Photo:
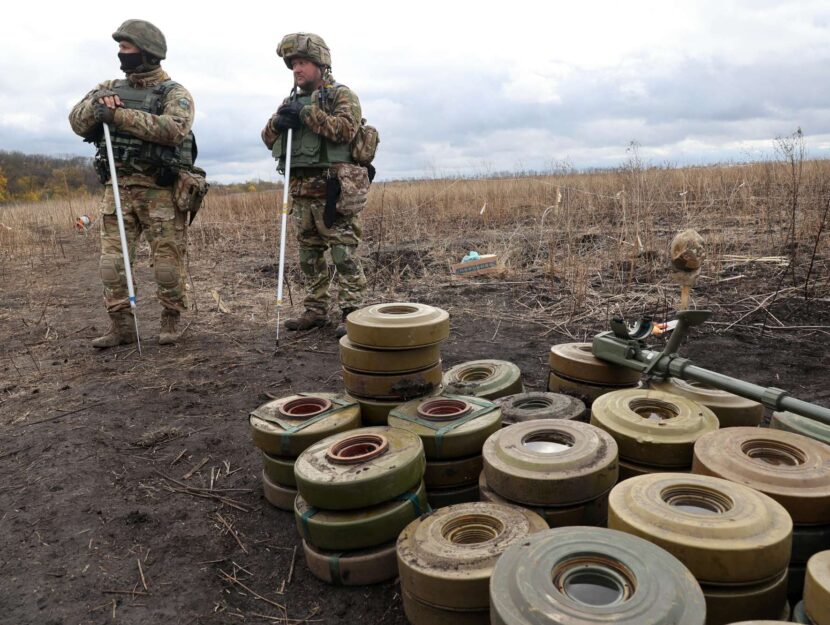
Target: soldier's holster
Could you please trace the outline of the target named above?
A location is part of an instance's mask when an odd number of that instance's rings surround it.
[[[331,228],[334,224],[337,210],[336,205],[341,193],[341,185],[339,180],[336,176],[332,176],[326,179],[326,199],[324,211],[324,224],[327,228]]]

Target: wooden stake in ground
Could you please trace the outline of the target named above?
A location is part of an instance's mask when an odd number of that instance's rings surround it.
[[[705,243],[702,237],[694,229],[687,229],[677,234],[672,241],[670,250],[672,271],[672,278],[681,288],[681,295],[678,310],[687,310],[689,306],[690,293],[700,273],[701,266],[706,257]]]

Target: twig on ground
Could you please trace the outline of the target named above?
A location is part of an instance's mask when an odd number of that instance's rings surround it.
[[[257,598],[269,604],[282,610],[285,610],[285,606],[267,598],[259,594],[237,579],[220,569],[220,575],[223,579],[239,586]]]
[[[293,549],[288,576],[287,579],[287,584],[290,584],[292,580],[295,564],[297,549],[296,544]]]
[[[217,491],[210,491],[196,487],[189,486],[171,477],[164,474],[157,470],[153,471],[158,475],[181,488],[177,489],[169,485],[166,486],[173,492],[182,493],[201,498],[212,499],[219,502],[244,512],[251,512],[254,508],[243,503],[218,494]],[[250,493],[250,489],[226,489],[228,492],[232,490],[237,491],[246,490]]]
[[[148,589],[143,569],[140,558],[136,559],[141,580],[144,590],[147,591]]]
[[[95,402],[74,410],[67,411],[60,414],[45,418],[38,421],[20,423],[21,427],[26,427],[54,421],[70,415],[79,413],[104,403],[103,400],[99,402]]]
[[[253,573],[252,573],[234,561],[232,561],[232,563],[235,568],[236,569],[240,570],[248,575],[252,577],[254,577]]]
[[[209,460],[211,456],[205,456],[202,460],[183,476],[181,479],[186,480],[190,479],[193,475],[201,469]]]
[[[220,514],[216,513],[216,517],[219,522],[225,527],[227,531],[235,540],[243,552],[243,553],[248,554],[248,551],[236,532],[228,521]]]
[[[187,448],[186,448],[182,450],[170,464],[169,466],[171,467],[175,465],[187,452]]]
[[[206,427],[199,428],[190,432],[184,433],[179,434],[158,442],[152,445],[153,448],[156,449],[173,441],[184,437],[188,437],[192,435],[206,430],[211,428],[213,426],[204,426]]]
[[[103,590],[102,593],[105,594],[130,595],[137,596],[146,596],[150,594],[144,591],[138,590]]]

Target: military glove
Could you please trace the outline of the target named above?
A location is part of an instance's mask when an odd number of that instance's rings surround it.
[[[303,108],[304,104],[298,100],[293,100],[279,107],[277,111],[278,115],[292,121],[296,120],[297,126],[291,126],[294,127],[299,127],[300,119],[300,112]]]
[[[299,118],[290,116],[282,115],[278,115],[275,122],[275,128],[279,131],[283,131],[289,129],[296,129],[300,128],[301,124]]]
[[[305,105],[299,100],[292,100],[282,105],[278,109],[278,114],[288,114],[299,117],[299,114]]]
[[[110,124],[114,122],[115,110],[108,107],[107,106],[96,101],[93,105],[93,115],[96,122]]]

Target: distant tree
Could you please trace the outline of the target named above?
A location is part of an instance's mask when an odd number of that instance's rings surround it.
[[[0,185],[0,203],[12,201],[36,201],[49,198],[83,195],[99,191],[100,187],[92,167],[92,159],[84,157],[57,157],[17,152],[0,151],[0,171],[2,171],[2,185]]]
[[[8,200],[8,189],[7,187],[8,181],[3,171],[2,167],[0,167],[0,202],[4,202]]]

